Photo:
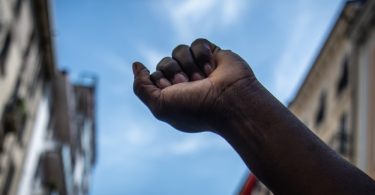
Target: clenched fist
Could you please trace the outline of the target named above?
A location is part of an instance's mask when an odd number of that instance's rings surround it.
[[[216,126],[220,125],[220,121],[241,117],[241,106],[239,103],[246,101],[252,91],[257,88],[251,85],[257,81],[250,67],[241,57],[229,50],[222,50],[215,45],[204,39],[197,39],[192,43],[190,47],[186,45],[180,45],[175,48],[172,53],[172,57],[166,57],[160,61],[155,72],[150,75],[148,70],[141,63],[137,62],[133,64],[133,69],[135,77],[134,86],[134,93],[148,106],[155,117],[170,124],[177,129],[187,132],[211,131],[215,132],[218,130]],[[254,87],[250,90],[244,90],[252,87]]]
[[[172,53],[172,57],[167,57],[161,60],[155,72],[150,75],[149,71],[139,62],[132,64],[135,77],[134,86],[134,92],[149,108],[155,117],[170,124],[177,129],[187,132],[211,131],[218,134],[228,141],[238,153],[252,172],[261,181],[275,194],[373,194],[375,190],[375,182],[363,172],[342,158],[333,151],[304,125],[295,116],[258,82],[248,64],[239,56],[228,50],[223,50],[206,40],[198,38],[191,46],[181,45],[175,48]]]

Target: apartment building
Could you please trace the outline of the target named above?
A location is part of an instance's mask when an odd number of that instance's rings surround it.
[[[1,22],[0,26],[0,118],[1,122],[0,129],[1,138],[0,169],[0,194],[15,194],[25,165],[24,163],[29,147],[30,138],[37,124],[35,122],[41,102],[48,93],[55,69],[52,43],[50,31],[48,6],[46,1],[8,0],[1,0],[0,3]]]
[[[330,147],[344,158],[375,179],[375,144],[374,140],[375,132],[375,59],[375,1],[351,1],[347,3],[325,44],[302,85],[295,98],[289,105],[289,109],[307,126]]]
[[[26,166],[23,177],[18,188],[18,194],[59,194],[64,195],[66,194],[83,195],[88,193],[90,184],[90,174],[96,159],[95,132],[95,101],[96,77],[85,78],[86,82],[82,82],[75,84],[70,83],[67,72],[57,72],[53,80],[50,97],[45,105],[50,110],[48,123],[45,123],[44,128],[36,129],[29,147],[28,157],[25,162]]]
[[[95,103],[96,77],[85,78],[85,82],[73,84],[69,81],[67,73],[58,71],[55,60],[52,27],[50,3],[48,0],[0,0],[0,194],[6,195],[49,194],[88,194],[90,182],[90,174],[96,158],[95,137]]]
[[[345,5],[326,41],[294,99],[287,107],[308,127],[331,148],[347,160],[375,179],[375,11],[375,1],[370,0],[362,1],[348,1]],[[257,182],[250,194],[272,194],[261,182]]]

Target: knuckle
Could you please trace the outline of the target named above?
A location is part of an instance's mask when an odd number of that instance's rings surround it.
[[[143,90],[145,89],[144,85],[140,84],[138,85],[134,88],[135,95],[136,94],[142,101],[143,97],[142,99],[143,95]]]
[[[199,64],[202,63],[206,63],[211,61],[212,57],[212,55],[209,50],[199,50],[195,52],[194,53],[195,59]]]
[[[171,60],[173,58],[166,56],[168,57],[164,57],[159,63],[163,63],[162,62]]]
[[[184,44],[181,44],[176,47],[175,48],[172,52],[172,56],[174,56],[181,52],[181,51],[185,51],[189,49],[189,46]]]
[[[139,99],[149,107],[150,107],[150,105],[153,101],[152,95],[151,97],[149,90],[148,92],[147,87],[146,85],[141,85],[139,86],[134,90],[136,90],[135,92]]]
[[[163,69],[169,65],[174,60],[170,57],[164,57],[157,65],[156,69],[159,70]]]
[[[155,72],[151,74],[150,77],[151,81],[155,84],[155,82],[161,77]]]
[[[209,42],[207,39],[201,38],[199,38],[194,41],[193,42],[191,45],[192,47],[195,46],[207,45]]]
[[[137,92],[140,85],[140,80],[137,78],[135,78],[133,85],[133,89],[134,93],[138,96]]]
[[[156,77],[161,77],[162,75],[162,74],[160,70],[156,70],[158,71],[153,72],[150,76],[155,78]]]

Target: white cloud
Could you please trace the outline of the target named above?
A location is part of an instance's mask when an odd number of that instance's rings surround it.
[[[126,142],[131,145],[136,146],[146,146],[152,143],[156,136],[153,130],[146,130],[145,128],[141,128],[141,127],[134,124],[130,124],[133,126],[126,128],[128,129],[123,132],[123,141]]]
[[[244,0],[188,0],[182,1],[164,0],[164,7],[170,19],[171,19],[172,25],[178,34],[179,38],[185,40],[190,41],[198,35],[206,35],[212,32],[216,26],[224,28],[237,24],[239,22],[241,14],[247,6],[248,2]]]
[[[173,143],[170,144],[170,151],[172,154],[181,155],[189,154],[198,152],[202,151],[206,149],[219,149],[228,148],[229,145],[227,143],[222,137],[208,133],[202,133],[198,134],[193,134],[185,137],[184,139],[177,142]]]
[[[276,92],[283,101],[288,97],[284,97],[290,95],[293,88],[295,88],[291,84],[297,83],[300,78],[303,71],[307,68],[308,64],[309,57],[312,53],[301,51],[304,49],[303,45],[310,44],[305,38],[309,34],[307,26],[311,21],[310,16],[308,12],[304,12],[299,15],[297,20],[292,28],[291,32],[293,32],[288,38],[288,43],[278,62],[279,64],[275,70],[275,82],[277,91]]]
[[[168,156],[193,155],[210,150],[225,150],[231,147],[229,145],[224,139],[217,135],[210,133],[197,133],[191,134],[171,132],[174,131],[178,131],[171,128],[166,128],[165,124],[155,120],[143,119],[140,121],[131,117],[124,117],[124,119],[117,118],[110,121],[112,127],[123,127],[126,123],[126,129],[117,130],[110,133],[103,134],[99,136],[99,145],[106,151],[112,151],[112,152],[104,154],[105,158],[101,158],[107,166],[118,165],[125,165],[133,167],[138,167],[140,163],[146,159],[151,159],[164,158]],[[150,121],[147,123],[141,122],[144,120]]]
[[[193,139],[189,138],[191,139],[186,139],[182,141],[178,142],[174,144],[172,144],[171,151],[176,154],[183,154],[190,153],[196,151],[201,147],[202,143],[200,143],[204,140],[200,140],[196,138]]]

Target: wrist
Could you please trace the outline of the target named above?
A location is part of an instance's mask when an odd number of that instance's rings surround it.
[[[212,112],[211,117],[208,121],[211,123],[209,125],[214,132],[220,135],[228,131],[232,131],[236,130],[241,129],[240,126],[248,126],[255,119],[261,108],[261,102],[268,98],[267,97],[266,93],[269,93],[258,80],[254,77],[237,81],[235,85],[221,94],[216,102],[212,107],[215,108]]]

